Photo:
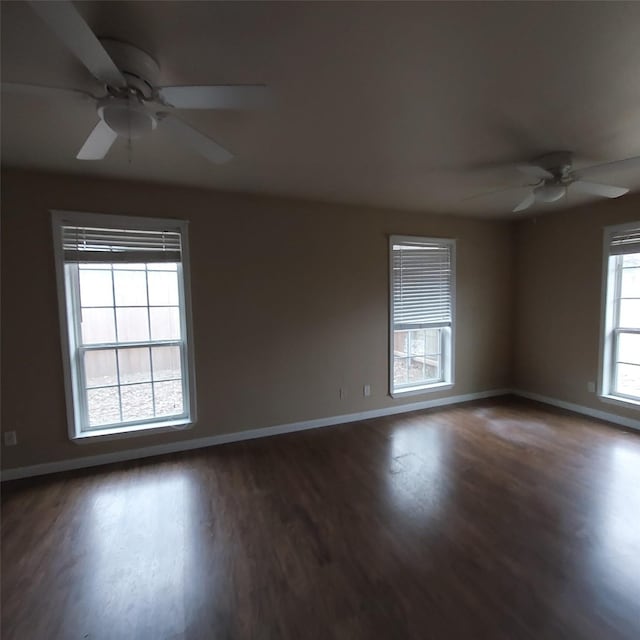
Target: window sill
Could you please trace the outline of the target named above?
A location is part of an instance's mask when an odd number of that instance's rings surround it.
[[[392,398],[398,398],[437,391],[452,389],[455,385],[451,382],[438,382],[438,383],[416,386],[392,391],[390,394]]]
[[[129,425],[125,427],[118,427],[78,433],[72,436],[71,440],[77,444],[86,444],[100,440],[112,440],[149,435],[165,432],[186,430],[192,428],[194,423],[188,419],[184,419],[173,420],[148,424],[134,425]]]
[[[640,400],[636,400],[629,398],[625,398],[620,396],[608,395],[603,394],[599,396],[599,400],[606,403],[629,408],[640,408]]]

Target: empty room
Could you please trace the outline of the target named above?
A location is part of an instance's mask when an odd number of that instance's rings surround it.
[[[640,632],[640,2],[313,2],[1,1],[1,638],[14,640],[638,640]]]

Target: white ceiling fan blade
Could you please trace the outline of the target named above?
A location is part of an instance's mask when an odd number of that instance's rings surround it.
[[[209,86],[176,86],[164,87],[159,90],[159,96],[167,105],[180,109],[254,109],[268,106],[273,98],[271,90],[265,85],[213,85]]]
[[[534,165],[517,165],[516,167],[518,171],[529,177],[537,179],[549,179],[554,177],[552,173],[545,169],[541,167]]]
[[[626,194],[630,189],[626,188],[578,180],[571,184],[572,189],[581,192],[608,198],[616,198]]]
[[[527,209],[533,205],[535,201],[535,195],[532,190],[512,211],[516,213],[523,211]]]
[[[620,160],[596,165],[577,170],[576,173],[581,177],[603,172],[621,170],[627,170],[637,168],[640,172],[640,156]]]
[[[179,142],[192,148],[213,163],[220,164],[227,162],[234,156],[231,153],[215,142],[211,139],[176,117],[169,115],[161,121],[162,126],[168,130]]]
[[[48,25],[58,37],[87,68],[97,79],[109,86],[119,88],[125,88],[127,84],[124,77],[91,29],[70,1],[56,1],[43,2],[35,1],[30,1],[31,7]]]
[[[104,158],[110,149],[117,137],[117,135],[104,121],[100,120],[87,139],[75,158],[82,160],[100,160]]]
[[[96,100],[98,98],[87,92],[81,90],[28,84],[2,82],[1,87],[2,93],[13,93],[25,95],[33,95],[38,97],[55,99],[66,98],[79,98]]]

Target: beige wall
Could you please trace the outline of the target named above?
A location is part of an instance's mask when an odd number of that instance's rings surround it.
[[[507,387],[511,382],[513,226],[509,223],[324,204],[144,184],[10,171],[3,174],[2,193],[2,430],[17,430],[19,445],[2,449],[5,469],[150,445],[374,409],[409,402]],[[199,423],[190,431],[79,445],[69,442],[67,434],[56,292],[49,208],[123,214],[176,217],[190,220],[192,289]],[[393,400],[388,394],[388,310],[387,235],[393,233],[457,238],[457,274],[456,385],[451,391]],[[363,398],[362,384],[372,384],[372,397]],[[340,401],[338,389],[346,386],[348,396]]]
[[[617,200],[607,201],[521,221],[516,227],[516,275],[517,287],[515,320],[514,387],[520,389],[607,412],[638,419],[639,410],[623,408],[603,402],[587,390],[587,382],[598,380],[598,367],[600,336],[602,264],[603,256],[603,230],[605,226],[640,220],[640,195],[631,195]]]

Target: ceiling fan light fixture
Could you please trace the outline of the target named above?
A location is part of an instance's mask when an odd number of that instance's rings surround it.
[[[134,100],[123,98],[110,97],[100,101],[98,108],[98,115],[117,135],[132,139],[137,139],[157,128],[157,119],[154,114],[142,104]]]
[[[567,190],[565,185],[561,184],[544,184],[534,189],[535,198],[537,202],[548,203],[556,202],[565,196]]]

